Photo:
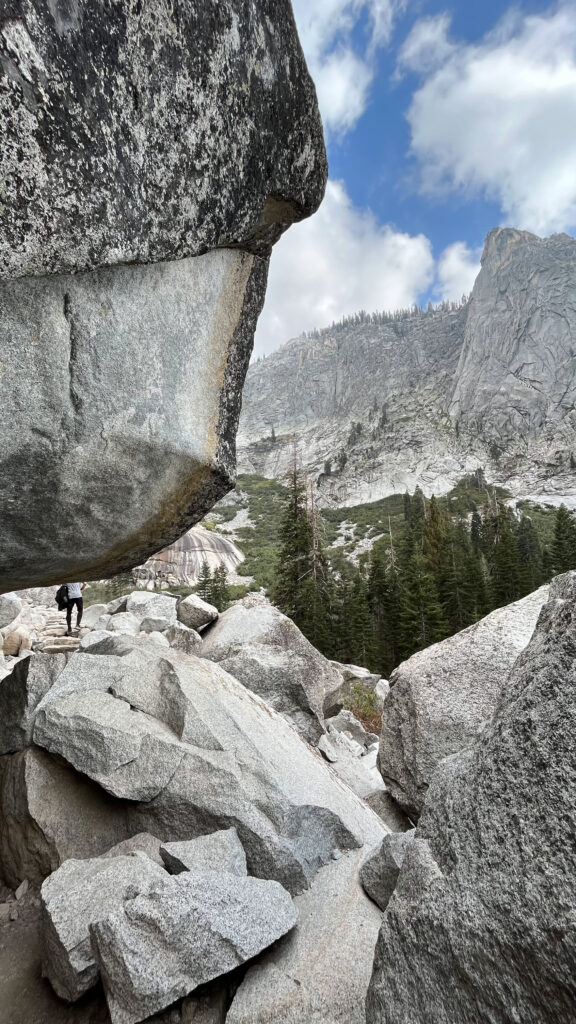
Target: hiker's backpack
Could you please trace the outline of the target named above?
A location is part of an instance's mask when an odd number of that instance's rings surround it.
[[[58,608],[61,611],[67,608],[68,602],[68,590],[67,585],[62,585],[56,593],[55,598]]]

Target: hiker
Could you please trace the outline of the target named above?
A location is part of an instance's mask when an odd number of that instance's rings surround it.
[[[82,583],[70,583],[66,585],[67,593],[66,615],[67,621],[67,635],[71,635],[71,627],[72,611],[75,604],[77,608],[77,617],[76,628],[80,627],[83,611],[83,600],[82,593],[86,586],[86,582]]]

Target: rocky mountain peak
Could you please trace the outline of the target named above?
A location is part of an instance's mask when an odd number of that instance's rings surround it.
[[[306,469],[317,478],[321,503],[352,506],[420,485],[426,494],[447,492],[462,476],[483,467],[488,480],[507,486],[515,494],[563,495],[572,489],[576,386],[574,283],[576,266],[576,240],[564,234],[544,239],[513,228],[496,228],[487,235],[480,272],[469,300],[460,305],[443,303],[438,309],[385,316],[361,314],[294,340],[248,370],[239,437],[241,470],[279,478],[286,472],[296,442]]]

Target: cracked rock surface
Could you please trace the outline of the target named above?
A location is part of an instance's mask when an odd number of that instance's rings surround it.
[[[367,1007],[367,1024],[477,1024],[479,1020],[497,1024],[525,1021],[551,1021],[568,1024],[574,1020],[576,961],[573,900],[576,857],[574,838],[576,803],[574,704],[576,652],[576,572],[555,578],[530,643],[516,661],[502,692],[495,716],[478,741],[468,749],[445,759],[435,773],[415,836],[408,849],[380,931]]]

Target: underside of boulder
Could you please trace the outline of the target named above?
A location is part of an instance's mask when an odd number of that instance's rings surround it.
[[[328,172],[316,97],[302,54],[289,0],[180,0],[53,3],[49,0],[14,0],[0,24],[0,174],[2,210],[0,233],[0,403],[3,428],[0,434],[0,592],[79,579],[101,579],[139,565],[185,533],[235,484],[235,440],[243,384],[265,291],[270,247],[291,223],[313,213],[321,201]]]

